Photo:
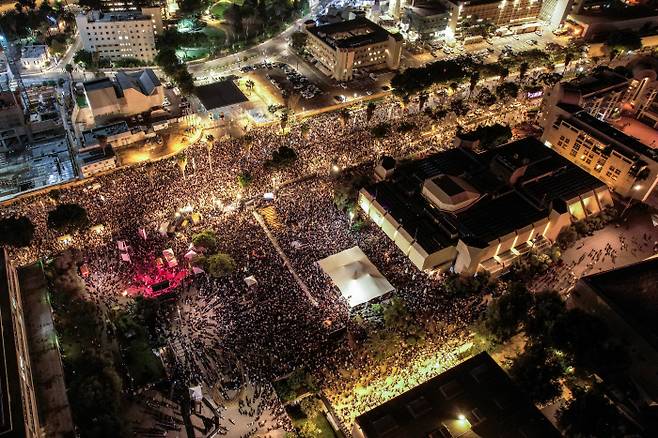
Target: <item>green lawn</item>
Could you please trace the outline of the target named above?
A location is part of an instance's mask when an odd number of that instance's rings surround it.
[[[230,5],[234,3],[242,7],[244,0],[221,0],[216,3],[210,8],[210,12],[212,16],[218,19],[222,19],[225,11],[227,10]]]
[[[308,421],[312,421],[315,425],[315,427],[320,431],[314,435],[317,438],[337,438],[331,426],[328,421],[324,415],[319,415],[311,420],[306,418],[293,420],[293,425],[303,430],[304,423]]]
[[[185,50],[180,49],[175,51],[178,58],[182,61],[186,62],[187,61],[191,61],[203,58],[209,54],[208,48],[198,47],[200,48],[185,48]]]

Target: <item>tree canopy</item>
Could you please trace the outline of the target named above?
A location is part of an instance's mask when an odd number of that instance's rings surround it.
[[[89,223],[86,210],[81,205],[71,203],[69,204],[61,204],[49,212],[47,222],[49,227],[62,231],[80,229],[86,227]]]
[[[624,419],[618,410],[597,387],[587,390],[578,388],[573,391],[573,398],[557,412],[557,421],[567,437],[581,437],[585,438],[606,437],[614,438],[626,436],[625,423]]]
[[[561,389],[559,380],[564,372],[563,368],[556,356],[547,348],[541,344],[533,343],[526,346],[523,352],[514,359],[512,366],[510,370],[510,375],[516,383],[526,391],[534,403],[543,404],[551,402],[561,394]]]
[[[30,220],[30,219],[24,216],[0,219],[0,245],[7,245],[17,247],[23,247],[29,245],[34,235],[34,226]]]

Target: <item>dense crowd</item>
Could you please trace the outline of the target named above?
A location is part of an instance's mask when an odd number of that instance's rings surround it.
[[[45,195],[19,200],[3,208],[3,215],[27,215],[37,227],[33,246],[11,253],[18,264],[49,256],[68,245],[80,248],[91,273],[87,279],[88,294],[103,312],[127,304],[140,276],[153,274],[155,261],[167,247],[172,249],[183,266],[193,233],[211,229],[220,236],[219,250],[232,255],[238,268],[230,275],[216,280],[203,274],[185,279],[170,313],[163,316],[158,330],[175,356],[173,377],[186,385],[202,384],[229,400],[232,386],[244,387],[246,377],[259,388],[269,388],[270,381],[303,366],[318,376],[339,417],[349,425],[355,416],[437,373],[456,360],[455,349],[466,342],[463,329],[472,319],[474,303],[442,299],[434,294],[441,280],[419,272],[375,226],[357,232],[351,229],[348,217],[331,204],[335,180],[329,175],[331,167],[350,168],[373,161],[383,154],[398,158],[422,155],[448,146],[458,126],[467,126],[472,119],[448,115],[439,122],[412,103],[404,110],[393,100],[380,102],[369,120],[366,109],[353,110],[346,120],[334,114],[324,114],[305,121],[311,129],[304,133],[294,125],[285,136],[274,127],[254,128],[243,137],[215,141],[211,149],[202,141],[188,148],[185,161],[178,157],[118,170],[85,183],[62,190],[58,197]],[[396,292],[421,324],[436,324],[435,337],[420,345],[401,348],[380,368],[372,357],[353,345],[337,344],[331,334],[352,324],[346,303],[317,265],[316,261],[357,244],[396,288]],[[85,207],[92,225],[103,225],[94,231],[72,232],[68,242],[59,240],[62,233],[46,228],[47,214],[58,203],[75,203]],[[283,170],[266,170],[263,164],[280,145],[294,148],[299,159]],[[200,214],[201,222],[179,226],[173,236],[158,231],[163,223],[172,224],[185,206]],[[288,269],[251,213],[269,207],[266,225],[292,263]],[[522,117],[524,107],[498,105],[487,120],[492,123]],[[266,402],[243,407],[253,411],[257,427],[264,409],[276,409],[270,393],[262,389]],[[382,123],[391,124],[387,136],[375,138],[370,128]],[[126,241],[131,262],[121,261],[117,241]],[[240,187],[236,176],[248,171],[254,180],[246,187]],[[295,272],[318,303],[310,301],[290,271]],[[278,192],[275,201],[263,201],[263,192]],[[276,414],[274,424],[261,427],[289,426]],[[398,130],[402,116],[414,129]],[[249,286],[243,279],[253,275],[258,284]],[[147,239],[138,236],[138,228],[146,229]],[[433,361],[442,367],[426,366]],[[348,379],[343,371],[352,370]]]

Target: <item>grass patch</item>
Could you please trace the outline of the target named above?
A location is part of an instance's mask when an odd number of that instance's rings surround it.
[[[213,5],[210,9],[210,14],[214,17],[218,19],[222,19],[226,10],[230,7],[230,5],[234,3],[239,6],[243,6],[244,0],[221,0]]]

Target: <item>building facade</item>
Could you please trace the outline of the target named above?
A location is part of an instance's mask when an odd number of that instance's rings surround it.
[[[346,81],[351,80],[355,69],[373,70],[384,69],[395,70],[399,69],[402,45],[402,35],[391,33],[364,17],[358,17],[352,20],[319,26],[313,21],[306,22],[306,32],[308,36],[307,48],[317,62],[318,67],[326,74],[339,81]]]
[[[542,141],[549,147],[581,168],[602,181],[617,193],[622,196],[644,201],[650,197],[658,182],[658,151],[623,133],[607,123],[593,116],[579,106],[563,103],[559,103],[549,111],[545,119]]]
[[[506,271],[518,257],[531,251],[542,251],[549,247],[561,230],[574,220],[597,214],[612,204],[611,194],[603,183],[544,146],[535,138],[525,138],[485,152],[478,152],[462,147],[443,152],[395,169],[386,179],[361,190],[359,196],[359,206],[419,269],[445,271],[470,274],[483,270],[495,275]]]
[[[422,39],[439,38],[445,37],[446,31],[450,17],[447,9],[439,3],[434,3],[426,4],[419,3],[405,7],[405,19],[409,26],[409,30],[416,32]]]
[[[14,148],[22,145],[28,141],[28,133],[25,121],[25,115],[22,107],[19,103],[17,96],[10,90],[5,92],[0,92],[0,152],[6,152]]]
[[[109,78],[103,78],[83,83],[87,107],[79,108],[74,112],[76,121],[91,126],[124,117],[148,112],[155,108],[162,107],[164,100],[164,88],[154,72],[150,68],[132,73],[118,72],[115,76],[114,81]]]
[[[489,22],[497,27],[517,25],[536,21],[539,16],[542,4],[542,0],[469,0],[465,1],[455,0],[441,0],[442,4],[448,9],[450,17],[448,27],[455,37],[460,38],[464,37],[466,27],[485,21]]]
[[[119,60],[123,58],[134,58],[144,62],[152,62],[157,53],[155,45],[156,36],[161,34],[163,30],[161,10],[158,6],[154,8],[142,8],[141,12],[133,11],[108,12],[92,11],[85,14],[79,14],[76,18],[77,25],[84,49],[92,53],[96,53],[99,57],[114,60]]]
[[[0,370],[2,377],[0,384],[0,395],[2,414],[0,418],[0,436],[35,438],[44,436],[41,430],[38,413],[25,325],[19,281],[16,269],[10,264],[5,248],[0,248],[0,318],[2,337],[2,351],[3,359],[0,363]]]

